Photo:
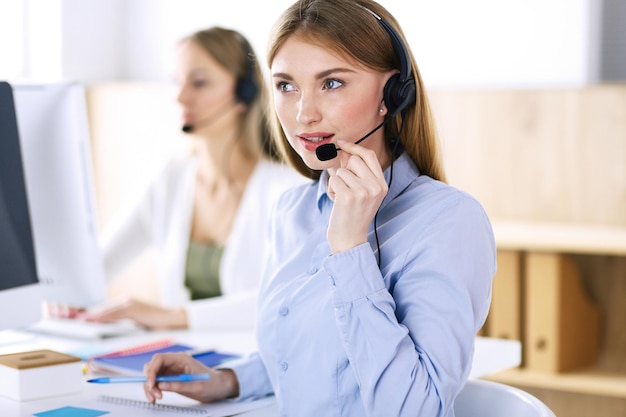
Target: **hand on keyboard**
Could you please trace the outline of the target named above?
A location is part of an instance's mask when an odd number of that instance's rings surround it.
[[[76,307],[54,302],[49,301],[45,301],[44,304],[45,317],[56,318],[78,318],[87,311],[82,307]]]
[[[151,304],[131,298],[123,297],[114,300],[94,309],[89,310],[80,316],[88,321],[103,323],[114,322],[120,320],[131,320],[139,325],[148,329],[155,330],[185,328],[188,326],[185,310],[181,308],[178,309],[166,308]]]

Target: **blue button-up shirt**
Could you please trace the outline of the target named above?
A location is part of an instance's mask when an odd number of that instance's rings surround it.
[[[492,279],[496,268],[495,243],[490,223],[481,205],[470,195],[419,173],[412,161],[405,154],[393,163],[393,181],[376,217],[381,263],[377,265],[377,246],[372,223],[367,243],[331,256],[326,234],[333,203],[326,192],[326,172],[318,181],[291,190],[284,195],[275,212],[271,230],[272,252],[259,296],[259,315],[257,333],[259,352],[233,366],[239,381],[241,399],[275,393],[281,416],[429,416],[453,416],[452,403],[469,375],[473,355],[475,335],[485,321],[490,304]],[[384,174],[389,181],[389,168]]]

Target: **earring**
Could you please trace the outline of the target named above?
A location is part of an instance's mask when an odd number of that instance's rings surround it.
[[[379,113],[382,113],[380,114],[384,113],[385,109],[384,111],[384,108],[380,108],[379,111]]]

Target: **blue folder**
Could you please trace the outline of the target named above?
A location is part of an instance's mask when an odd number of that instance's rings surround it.
[[[157,353],[180,352],[194,352],[196,348],[182,344],[174,344],[171,345],[136,354],[121,355],[115,356],[101,356],[90,359],[90,364],[98,370],[133,375],[139,375],[143,373],[144,365],[152,359],[153,355]],[[240,355],[226,352],[210,351],[195,352],[190,355],[207,366],[212,367],[217,366],[229,360],[235,359],[240,357]]]

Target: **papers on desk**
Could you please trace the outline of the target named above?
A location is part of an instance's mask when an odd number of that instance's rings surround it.
[[[515,368],[521,365],[521,342],[516,340],[512,340],[484,337],[476,337],[475,344],[475,351],[470,375],[469,379],[480,378],[502,370]]]
[[[198,350],[194,347],[167,339],[123,350],[88,358],[87,363],[89,367],[92,371],[110,372],[127,375],[142,375],[144,366],[148,362],[152,359],[153,355],[157,353],[180,352],[187,352],[193,357],[207,366],[212,367],[220,365],[229,360],[235,359],[240,357],[240,355],[228,352],[222,352],[211,350]]]

